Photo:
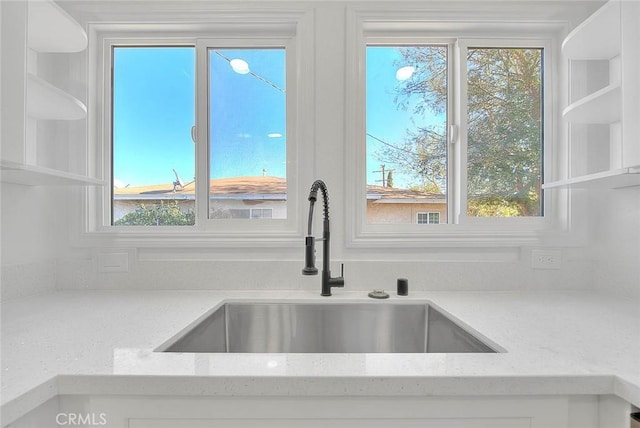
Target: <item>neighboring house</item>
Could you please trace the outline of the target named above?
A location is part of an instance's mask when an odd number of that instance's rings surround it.
[[[282,178],[265,176],[239,177],[219,179],[211,179],[210,184],[210,218],[286,218],[286,180]],[[114,207],[113,211],[114,221],[133,211],[141,204],[151,205],[164,201],[177,201],[183,211],[195,210],[195,182],[181,184],[171,183],[134,187],[114,188]]]
[[[257,219],[261,218],[278,219],[286,218],[286,182],[284,178],[265,176],[252,176],[218,179],[212,179],[210,183],[211,195],[210,218],[246,218]],[[446,197],[441,194],[435,194],[405,189],[400,189],[377,186],[367,186],[367,219],[369,223],[413,223],[432,224],[446,221]],[[141,204],[151,205],[164,201],[177,201],[183,211],[195,210],[195,182],[183,184],[171,183],[136,187],[114,188],[114,221],[133,211]]]
[[[446,223],[446,196],[442,194],[429,193],[416,190],[367,185],[367,222],[373,224],[382,224],[386,223],[399,224],[433,224]]]

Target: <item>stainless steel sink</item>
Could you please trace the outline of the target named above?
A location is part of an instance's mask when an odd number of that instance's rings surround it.
[[[379,302],[365,303],[234,303],[222,305],[195,325],[191,326],[157,349],[163,352],[232,353],[459,353],[491,353],[496,351],[469,332],[467,328],[462,326],[428,304]]]

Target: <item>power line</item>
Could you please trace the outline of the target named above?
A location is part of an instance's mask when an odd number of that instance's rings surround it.
[[[366,133],[366,135],[383,144],[394,149],[402,151],[409,154],[413,156],[417,156],[417,154],[416,153],[401,147],[396,146],[383,140],[380,138],[373,135],[369,133]]]
[[[286,90],[282,88],[265,78],[257,74],[250,70],[249,69],[248,74],[272,87],[277,90],[283,93],[286,93]],[[231,59],[227,57],[215,49],[213,52],[228,62],[231,63]]]

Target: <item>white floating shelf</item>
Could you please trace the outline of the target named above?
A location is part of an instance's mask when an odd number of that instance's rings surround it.
[[[28,46],[34,50],[40,52],[63,53],[79,52],[85,50],[88,43],[88,39],[85,31],[68,13],[51,0],[41,0],[37,1],[30,1],[28,5]]]
[[[607,124],[616,122],[621,119],[622,98],[621,87],[618,85],[610,85],[595,92],[581,99],[570,105],[563,111],[563,115],[566,120],[571,123]]]
[[[605,189],[612,189],[628,187],[640,186],[640,166],[635,166],[586,175],[544,184],[542,189],[567,188]]]
[[[620,22],[621,14],[620,1],[608,1],[592,15],[573,30],[565,39],[562,45],[562,53],[570,59],[579,60],[605,60],[613,58],[621,53],[621,27]]]
[[[36,76],[32,74],[28,73],[27,96],[27,112],[29,116],[39,119],[60,120],[76,120],[86,118],[87,112],[86,106],[76,98]]]
[[[106,184],[103,180],[98,179],[64,171],[33,165],[26,165],[2,160],[0,161],[1,181],[6,183],[10,183],[33,186],[45,185],[48,186],[57,185],[61,186],[80,185],[97,185],[102,186]]]

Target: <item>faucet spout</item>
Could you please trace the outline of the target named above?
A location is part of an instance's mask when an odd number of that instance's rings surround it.
[[[315,238],[312,236],[307,236],[305,239],[305,266],[302,271],[302,275],[318,275],[318,270],[315,266]]]
[[[322,296],[331,296],[331,287],[344,287],[343,264],[341,268],[341,276],[332,278],[330,270],[330,233],[329,210],[329,201],[327,188],[325,183],[321,180],[316,180],[312,185],[308,199],[310,203],[309,209],[308,228],[308,235],[305,239],[305,266],[302,271],[303,275],[315,275],[319,272],[315,265],[315,239],[312,235],[313,216],[314,206],[317,199],[317,193],[319,189],[322,193],[323,207],[323,232],[322,236],[323,246],[323,259],[322,278],[321,282],[322,286],[321,293]]]

